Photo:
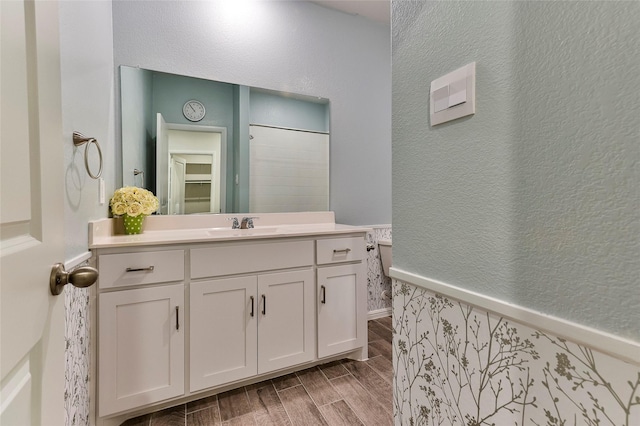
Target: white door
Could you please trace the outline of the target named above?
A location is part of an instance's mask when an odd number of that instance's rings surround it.
[[[186,166],[187,162],[185,158],[175,155],[171,155],[170,171],[171,169],[170,178],[169,205],[168,215],[185,214],[185,186]]]
[[[191,283],[190,294],[190,388],[192,392],[257,375],[257,302],[256,298],[257,282],[256,276],[246,276]]]
[[[1,47],[0,172],[0,267],[1,271],[0,288],[0,374],[0,425],[64,425],[64,297],[52,296],[48,287],[52,264],[63,261],[64,251],[63,209],[63,143],[72,143],[71,139],[63,141],[61,111],[58,3],[52,2],[0,1]]]
[[[361,347],[365,344],[366,327],[361,327],[361,317],[359,307],[365,294],[360,290],[363,286],[364,267],[362,263],[321,268],[317,269],[318,331],[318,357],[325,357]]]
[[[313,270],[304,270],[258,275],[258,294],[259,298],[258,327],[258,373],[260,374],[313,360],[315,356],[315,337],[314,281]]]
[[[98,410],[100,417],[148,404],[183,395],[184,389],[184,284],[177,284],[105,293],[100,296],[99,307],[99,352],[98,356],[99,396]]]
[[[158,198],[160,203],[159,214],[168,214],[168,193],[169,171],[169,129],[161,113],[157,113],[156,134],[156,195]]]

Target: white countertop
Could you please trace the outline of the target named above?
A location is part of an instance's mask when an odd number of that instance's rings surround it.
[[[335,224],[333,212],[311,212],[306,213],[235,214],[182,216],[150,216],[146,218],[143,233],[136,235],[123,235],[121,219],[103,219],[89,222],[89,248],[94,249],[169,244],[214,242],[293,237],[308,237],[345,234],[364,233],[371,229],[364,227]],[[258,217],[254,229],[231,229],[230,218],[237,217],[239,221],[246,216]]]

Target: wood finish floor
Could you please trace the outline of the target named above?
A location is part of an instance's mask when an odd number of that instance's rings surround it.
[[[349,425],[384,426],[393,424],[392,401],[392,383],[393,377],[391,335],[391,316],[368,321],[369,339],[369,359],[364,362],[349,360],[336,361],[206,398],[129,420],[121,426],[199,426],[222,425],[226,426],[271,425],[309,426],[314,425]]]

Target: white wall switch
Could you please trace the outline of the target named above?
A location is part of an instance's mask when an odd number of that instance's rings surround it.
[[[449,94],[449,98],[448,107],[452,107],[463,103],[467,101],[467,94],[466,79],[462,79],[450,84]]]
[[[438,112],[449,108],[449,86],[447,85],[433,91],[432,95],[434,99],[434,108],[436,112]]]
[[[102,205],[105,203],[105,183],[103,178],[99,178],[99,204]]]
[[[475,113],[475,61],[462,67],[431,82],[430,93],[430,119],[431,127],[439,124]]]

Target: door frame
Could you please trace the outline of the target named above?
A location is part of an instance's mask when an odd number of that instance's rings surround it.
[[[221,134],[220,159],[220,207],[221,213],[226,213],[227,180],[227,147],[228,143],[227,136],[227,127],[210,126],[190,124],[166,123],[167,130],[179,130],[195,132],[216,133]],[[167,149],[168,157],[167,161],[170,162],[171,156],[172,153],[179,154],[204,154],[209,155],[213,153],[210,151],[200,150],[192,152],[188,150],[175,150]],[[170,173],[169,169],[166,173]]]

